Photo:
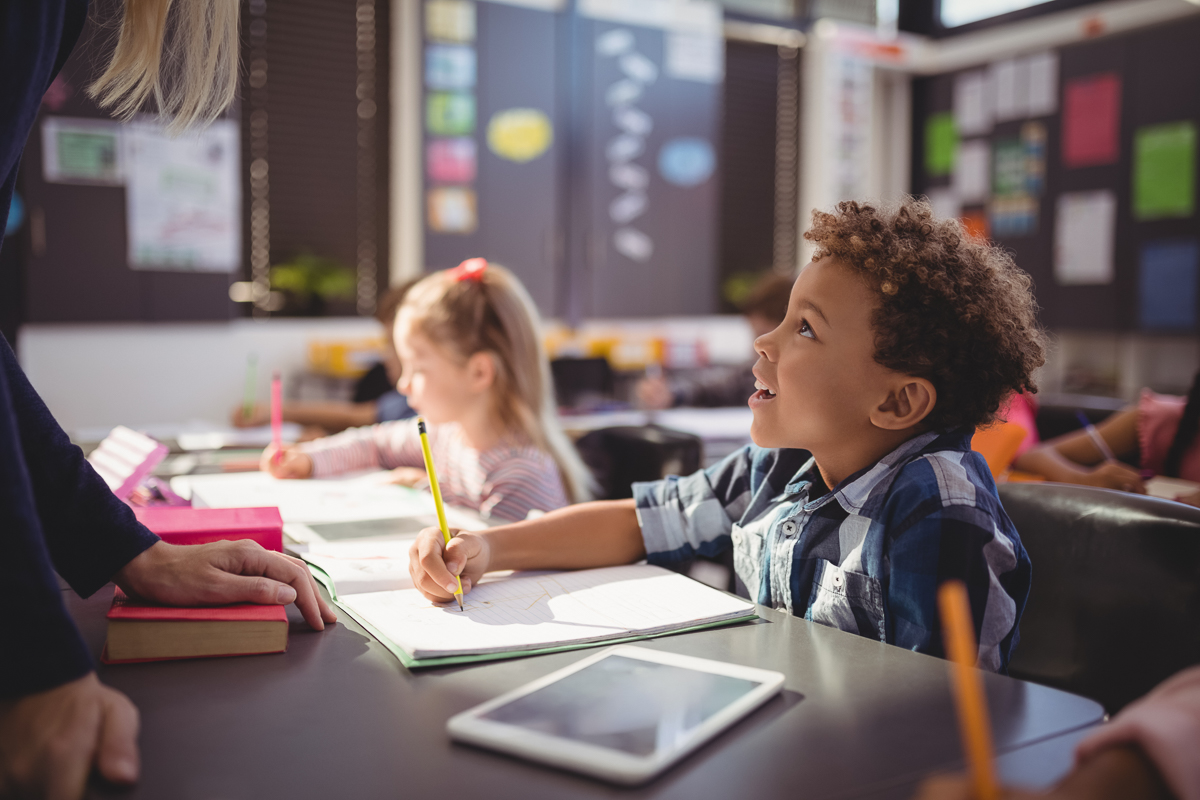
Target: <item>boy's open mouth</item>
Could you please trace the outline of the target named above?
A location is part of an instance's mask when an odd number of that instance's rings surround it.
[[[764,384],[760,380],[755,380],[755,387],[757,390],[754,396],[754,399],[761,400],[768,400],[776,397],[776,393],[772,391]]]

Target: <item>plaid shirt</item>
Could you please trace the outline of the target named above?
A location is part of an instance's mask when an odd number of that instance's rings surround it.
[[[664,564],[701,555],[714,556],[732,547],[736,573],[754,600],[823,624],[924,653],[943,656],[936,592],[945,579],[960,578],[968,588],[979,646],[979,667],[1004,672],[1018,637],[1017,624],[1029,593],[1031,564],[1014,527],[1000,504],[994,483],[982,457],[970,450],[971,430],[917,435],[870,467],[844,480],[835,490],[810,498],[814,484],[824,487],[811,455],[802,450],[765,450],[752,445],[693,475],[633,485],[638,516],[650,563]]]

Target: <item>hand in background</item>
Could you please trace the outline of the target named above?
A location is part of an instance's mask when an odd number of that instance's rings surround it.
[[[286,604],[294,602],[310,626],[317,630],[324,630],[324,623],[336,622],[337,616],[321,597],[314,579],[303,561],[283,554],[266,550],[255,542],[242,540],[182,546],[158,542],[132,560],[117,574],[115,581],[126,593],[139,598],[168,605],[191,606],[239,603]]]
[[[1196,507],[1200,507],[1200,492],[1196,492],[1194,493],[1178,496],[1174,499],[1178,502]]]
[[[245,405],[238,405],[231,414],[231,421],[234,426],[239,428],[264,426],[270,424],[270,406],[263,404],[256,404],[251,409],[250,414],[245,414]]]
[[[659,377],[647,377],[642,379],[636,384],[634,392],[638,407],[649,409],[665,409],[671,407],[674,403],[674,397],[665,379]]]
[[[100,683],[94,672],[85,677],[43,692],[0,703],[0,797],[43,797],[53,800],[73,800],[82,796],[93,766],[105,780],[118,784],[133,784],[139,777],[139,759],[137,743],[139,716],[136,708],[125,695]]]
[[[464,596],[488,570],[490,559],[490,548],[485,538],[474,533],[451,530],[452,538],[449,544],[445,543],[441,530],[437,528],[425,528],[410,548],[410,574],[417,589],[429,599],[440,602],[451,600],[457,587],[455,576],[460,575]]]
[[[278,450],[273,443],[265,449],[260,459],[260,470],[266,472],[274,477],[284,479],[301,479],[310,477],[313,470],[313,465],[311,457],[292,446],[284,446]],[[279,453],[278,459],[274,458],[277,452]]]
[[[415,487],[428,485],[428,476],[424,469],[414,467],[399,467],[389,471],[388,482],[409,487]]]
[[[974,800],[975,796],[970,780],[966,776],[956,775],[939,775],[925,780],[918,788],[913,800]],[[1047,797],[1043,794],[1002,788],[997,796],[1002,800],[1028,800]]]
[[[1117,461],[1106,461],[1091,470],[1084,479],[1087,485],[1142,494],[1146,493],[1145,485],[1139,471],[1128,465]]]

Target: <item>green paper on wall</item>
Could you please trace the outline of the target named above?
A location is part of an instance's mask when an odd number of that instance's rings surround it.
[[[1133,207],[1134,217],[1139,220],[1188,217],[1194,212],[1196,131],[1193,122],[1177,122],[1140,128],[1136,131],[1134,144]]]
[[[474,132],[476,123],[476,114],[475,99],[473,95],[465,92],[432,92],[426,98],[426,129],[432,135],[456,136],[467,135]]]
[[[950,174],[953,169],[959,142],[958,130],[952,113],[947,112],[932,115],[927,118],[925,129],[925,168],[928,176],[942,176]]]

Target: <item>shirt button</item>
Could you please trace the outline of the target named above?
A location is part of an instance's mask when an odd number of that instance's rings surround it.
[[[843,579],[841,575],[834,575],[833,582],[835,586],[841,586]]]
[[[783,525],[783,531],[786,536],[791,537],[795,535],[797,531],[797,524],[792,520],[788,520]]]

